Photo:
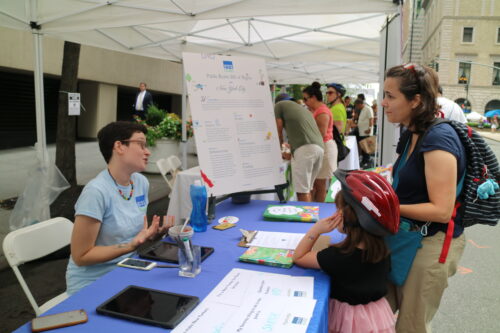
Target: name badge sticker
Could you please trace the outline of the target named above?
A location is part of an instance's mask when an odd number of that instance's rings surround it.
[[[145,195],[142,195],[135,197],[136,203],[140,210],[142,211],[146,210],[147,206]]]

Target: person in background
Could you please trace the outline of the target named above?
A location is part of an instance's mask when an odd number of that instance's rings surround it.
[[[358,122],[357,120],[358,135],[357,137],[358,143],[362,140],[368,137],[373,135],[374,118],[372,109],[361,100],[357,99],[354,104],[356,112],[358,113]],[[362,157],[361,166],[363,168],[370,168],[370,155],[366,153],[360,149]]]
[[[437,103],[440,108],[440,116],[446,119],[453,120],[464,123],[467,123],[467,121],[463,111],[458,104],[451,100],[447,98],[442,96],[443,92],[442,87],[438,85],[438,92]]]
[[[300,99],[296,100],[296,103],[305,108],[307,108],[307,105],[305,104],[303,99]]]
[[[431,322],[438,309],[449,278],[455,274],[465,247],[461,211],[457,211],[453,224],[449,223],[453,215],[456,199],[460,194],[457,190],[459,181],[466,170],[466,153],[461,141],[453,127],[447,123],[438,124],[429,128],[437,116],[439,108],[436,101],[438,87],[436,79],[437,74],[430,68],[416,64],[394,66],[387,71],[384,86],[384,98],[381,104],[389,122],[400,124],[408,129],[400,138],[397,148],[398,157],[393,169],[393,184],[400,203],[401,220],[413,230],[424,230],[424,236],[420,248],[417,252],[404,285],[400,287],[391,284],[387,298],[394,312],[399,309],[396,326],[397,332],[431,332]],[[439,258],[446,238],[449,243],[449,249],[445,263],[440,263]],[[427,131],[426,137],[422,139],[422,135]]]
[[[96,280],[101,276],[115,268],[118,262],[132,255],[137,248],[148,239],[165,232],[175,222],[171,218],[160,227],[160,217],[154,216],[150,227],[146,215],[148,200],[149,183],[145,177],[139,173],[145,169],[150,152],[146,146],[146,140],[145,135],[147,130],[143,125],[133,122],[119,121],[108,124],[98,132],[98,138],[100,150],[107,164],[107,168],[85,186],[75,206],[75,218],[71,241],[71,256],[66,270],[67,293],[72,294]]]
[[[354,107],[351,103],[351,97],[349,96],[345,96],[343,100],[344,105],[346,110],[347,119],[352,119],[352,115]]]
[[[385,297],[387,293],[387,278],[391,268],[390,254],[383,237],[397,232],[399,224],[399,204],[398,199],[391,186],[382,176],[373,172],[337,170],[334,174],[341,183],[341,190],[336,194],[335,203],[337,210],[332,216],[316,222],[303,237],[294,252],[293,259],[296,265],[308,268],[319,268],[330,276],[330,293],[328,323],[328,332],[335,333],[394,332],[395,319],[389,304]],[[343,241],[318,252],[311,250],[314,244],[321,234],[328,233],[335,229],[347,236]]]
[[[495,133],[499,125],[498,115],[494,115],[491,121],[491,132]]]
[[[142,119],[142,120],[146,119],[147,109],[149,106],[153,104],[153,100],[152,95],[148,90],[147,92],[147,87],[146,83],[142,82],[141,82],[139,86],[139,91],[136,96],[136,101],[134,105],[133,104],[134,110],[133,115]]]
[[[374,120],[373,121],[373,135],[377,135],[377,130],[378,112],[378,108],[377,101],[378,100],[374,99],[371,107],[373,111]]]
[[[346,91],[342,84],[334,83],[330,83],[326,85],[327,87],[327,91],[326,93],[328,102],[331,106],[330,107],[333,118],[334,126],[336,126],[340,134],[345,134],[346,130],[347,118],[347,113],[344,105],[342,99]]]
[[[345,135],[348,135],[352,128],[354,123],[353,122],[354,105],[351,102],[351,97],[349,96],[345,96],[344,101],[344,105],[346,109],[346,117],[347,115],[346,124],[346,130]]]
[[[274,109],[278,134],[281,146],[285,145],[289,147],[291,151],[292,182],[299,201],[312,201],[311,192],[313,188],[313,184],[322,165],[324,150],[323,138],[313,117],[310,111],[293,101],[289,95],[283,93],[276,96]],[[283,132],[284,128],[288,138],[288,143],[284,143]],[[287,157],[284,153],[283,158]]]
[[[366,98],[364,94],[365,93],[360,93],[357,95],[357,99],[360,100],[364,101],[362,102],[366,104]]]
[[[328,183],[337,167],[337,158],[338,153],[337,146],[333,139],[333,121],[331,112],[323,102],[323,97],[320,90],[321,86],[318,82],[313,82],[311,86],[306,87],[303,91],[303,98],[307,106],[312,113],[323,139],[324,151],[322,166],[314,181],[314,185],[311,193],[312,197],[312,201],[319,202],[324,202],[326,196]]]

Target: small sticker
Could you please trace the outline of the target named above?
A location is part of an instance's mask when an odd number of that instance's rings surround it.
[[[136,197],[135,196],[136,203],[140,210],[143,211],[147,209],[147,205],[145,197],[145,195],[141,195]]]
[[[366,197],[362,197],[361,203],[368,211],[372,211],[379,217],[381,217],[381,214],[378,209],[372,202],[371,200]]]
[[[234,216],[224,216],[218,220],[219,224],[223,224],[228,223],[234,224],[238,222],[239,220],[239,218]]]

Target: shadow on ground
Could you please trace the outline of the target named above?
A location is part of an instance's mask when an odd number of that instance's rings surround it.
[[[69,246],[47,257],[25,264],[20,267],[21,272],[26,281],[38,304],[40,305],[52,298],[65,291],[66,287],[65,280],[65,273],[69,255]],[[21,326],[36,316],[17,279],[10,267],[0,270],[0,316],[1,320],[0,329],[0,333],[4,333],[11,332]],[[63,202],[59,202],[56,208],[51,207],[52,216],[64,216],[72,219],[74,202],[81,191],[81,187],[73,190],[72,195],[62,195],[59,197],[68,198]],[[168,198],[164,198],[149,204],[147,213],[150,221],[152,215],[165,215],[168,207]]]

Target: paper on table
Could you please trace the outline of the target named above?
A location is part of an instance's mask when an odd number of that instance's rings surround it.
[[[213,299],[206,299],[200,304],[171,332],[174,333],[232,333],[237,332],[242,333],[279,332],[302,333],[306,331],[314,310],[316,300],[305,298],[298,298],[278,297],[267,295],[253,295],[246,299],[244,303],[239,307],[223,304],[213,301]]]
[[[276,332],[299,333],[306,332],[309,323],[313,314],[314,308],[316,303],[316,299],[278,297],[253,295],[235,312],[232,315],[229,320],[224,326],[221,332],[226,333],[233,332],[244,333]]]
[[[252,242],[247,245],[254,246],[271,248],[286,249],[295,250],[298,244],[305,234],[303,233],[290,233],[276,232],[258,231]]]
[[[185,318],[170,332],[175,333],[219,333],[223,332],[223,328],[231,316],[238,311],[239,307],[219,303],[205,299]]]
[[[314,290],[314,277],[301,277],[263,272],[234,268],[224,278],[210,293],[205,299],[235,306],[242,304],[250,295],[266,295],[301,298],[313,298]]]

